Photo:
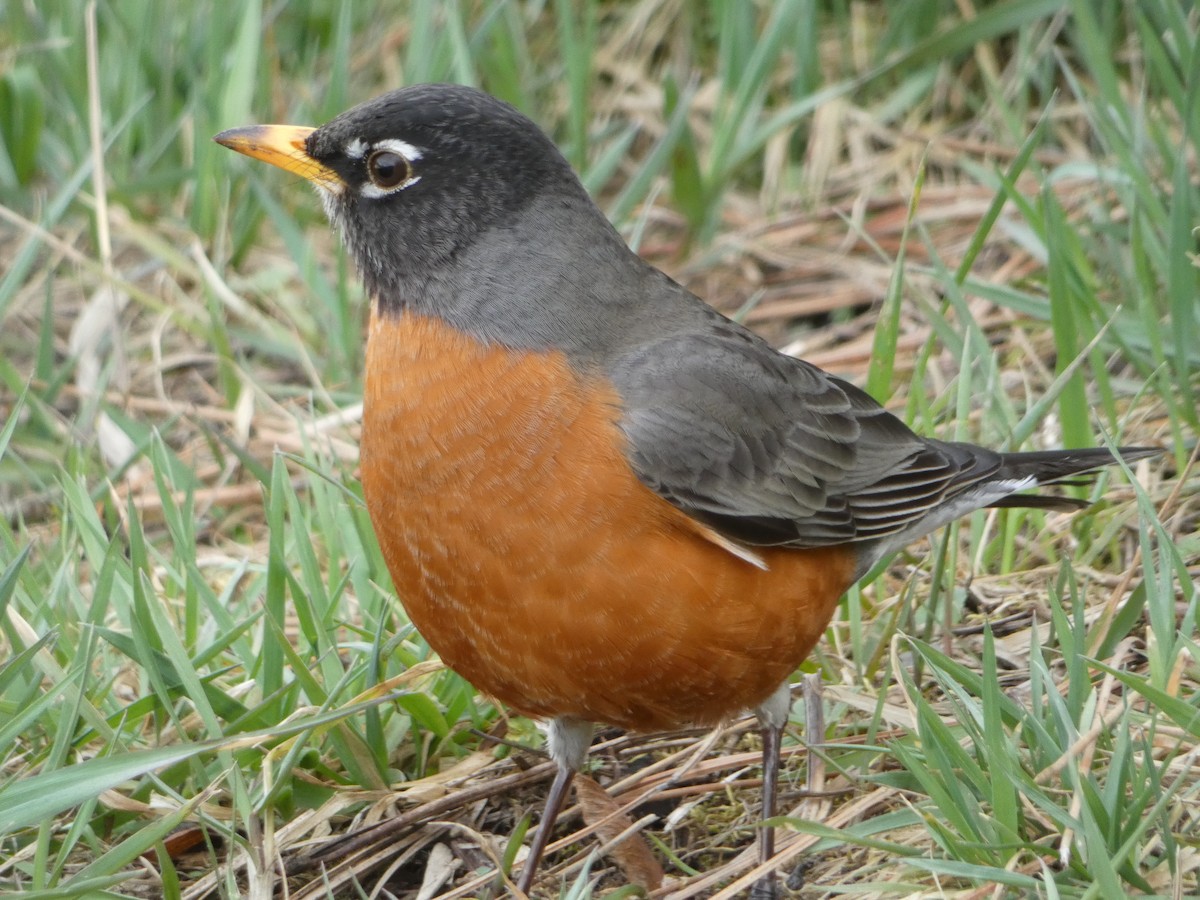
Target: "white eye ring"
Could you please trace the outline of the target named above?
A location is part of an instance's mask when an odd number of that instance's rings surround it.
[[[423,158],[423,150],[405,141],[398,139],[383,139],[371,145],[369,149],[373,151],[390,151],[404,157],[411,162],[416,162]]]
[[[413,163],[422,158],[423,152],[418,148],[400,139],[384,139],[369,147],[360,139],[355,139],[346,149],[347,156],[358,159],[365,155],[369,181],[363,183],[360,192],[364,198],[378,199],[409,187],[420,180],[420,176],[414,174]],[[403,166],[397,172],[390,171],[385,174],[378,173],[375,168],[377,161],[382,157],[391,157],[384,160],[385,164]],[[400,176],[393,184],[390,178],[394,173]]]

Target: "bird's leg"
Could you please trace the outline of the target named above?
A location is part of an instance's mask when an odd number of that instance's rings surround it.
[[[574,770],[559,764],[544,809],[542,818],[531,844],[529,854],[525,861],[525,865],[518,883],[518,888],[522,894],[528,894],[531,887],[555,821],[561,809],[568,790],[575,774]]]
[[[762,820],[772,819],[776,814],[778,777],[780,768],[782,732],[787,721],[791,703],[789,683],[785,681],[756,711],[762,729],[763,751],[763,783]],[[757,838],[760,865],[773,859],[775,848],[774,827],[764,825],[760,827]],[[777,896],[775,871],[772,871],[759,880],[751,890],[752,900],[773,900]]]
[[[778,774],[779,776],[782,731],[780,727],[768,726],[762,730],[763,748],[763,782],[762,819],[767,820],[773,818],[777,812]],[[759,841],[759,863],[765,863],[774,856],[774,827],[764,827],[760,830]]]
[[[568,717],[559,717],[550,721],[547,736],[548,752],[558,768],[546,802],[541,820],[530,847],[530,851],[517,886],[521,894],[528,894],[535,878],[541,859],[575,773],[581,769],[586,757],[593,730],[592,724]]]

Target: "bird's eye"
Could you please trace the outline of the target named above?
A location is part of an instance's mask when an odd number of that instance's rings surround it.
[[[409,160],[394,151],[381,149],[372,153],[367,160],[367,172],[372,183],[381,190],[389,190],[397,188],[410,179],[412,172],[412,168]]]

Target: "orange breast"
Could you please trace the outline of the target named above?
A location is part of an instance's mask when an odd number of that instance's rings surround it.
[[[526,715],[574,717],[643,730],[712,723],[762,702],[814,646],[853,576],[854,560],[850,550],[762,550],[766,572],[708,541],[694,521],[641,484],[625,460],[623,436],[615,424],[620,403],[610,384],[579,378],[561,353],[526,354],[481,344],[437,320],[405,314],[373,315],[369,332],[361,470],[367,504],[398,594],[413,622],[444,661],[482,690]]]

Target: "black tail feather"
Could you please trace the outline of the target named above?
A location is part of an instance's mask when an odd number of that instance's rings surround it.
[[[1042,485],[1060,482],[1067,478],[1087,473],[1115,463],[1117,458],[1106,448],[1088,448],[1086,449],[1039,451],[1004,454],[1001,470],[997,473],[998,477],[1018,479],[1033,477]],[[1116,451],[1127,464],[1143,458],[1160,455],[1164,452],[1158,448],[1142,447],[1120,447]]]
[[[989,504],[987,508],[1019,508],[1038,509],[1073,512],[1081,510],[1090,505],[1087,501],[1075,498],[1051,495],[1033,494],[1012,494]]]
[[[1074,477],[1088,474],[1116,462],[1114,455],[1106,448],[1090,448],[1078,450],[1041,451],[1004,454],[1001,470],[1003,476],[1018,479],[1032,477],[1037,479],[1039,488],[1048,485],[1080,486],[1088,484],[1088,480]],[[1037,494],[1012,494],[987,505],[993,508],[1025,508],[1075,511],[1088,507],[1088,502],[1074,498]],[[1147,447],[1119,447],[1116,452],[1127,463],[1161,454],[1163,450]]]

